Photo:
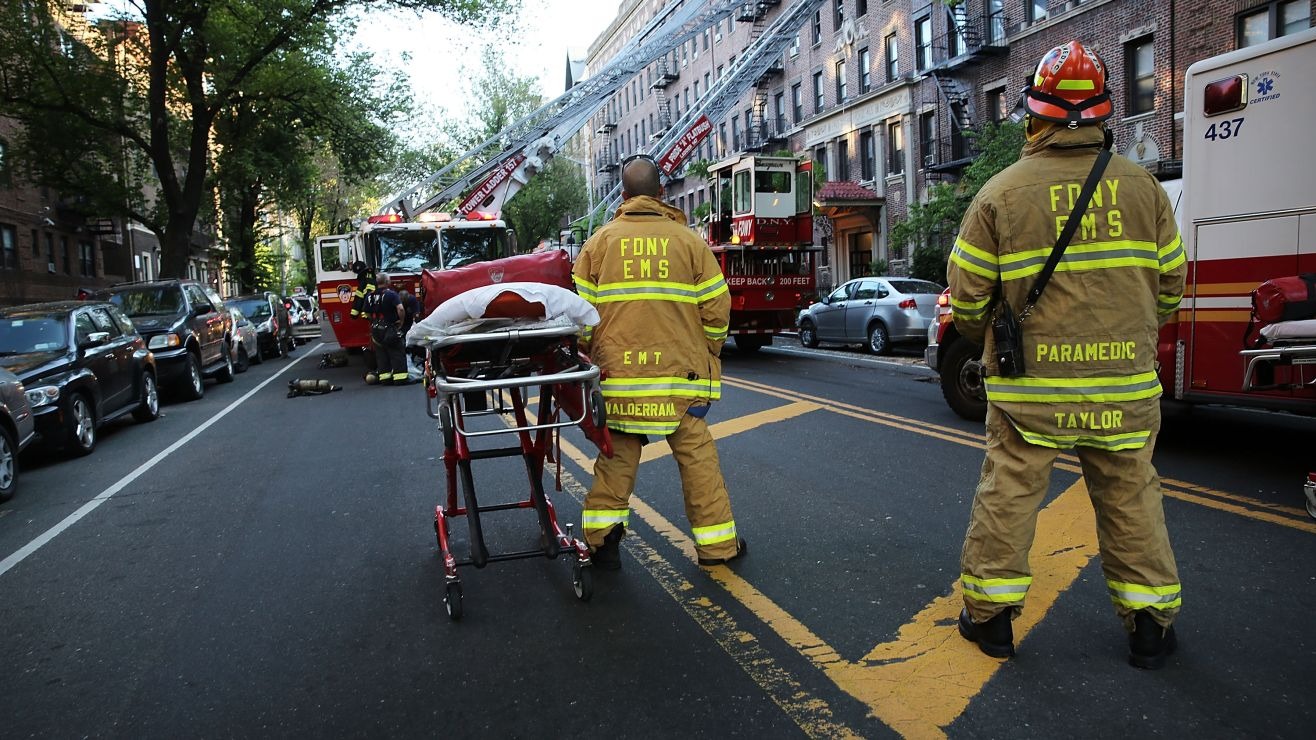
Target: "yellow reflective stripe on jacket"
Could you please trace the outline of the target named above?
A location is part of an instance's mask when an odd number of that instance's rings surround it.
[[[970,321],[981,318],[986,314],[992,300],[992,296],[989,296],[977,301],[964,301],[951,296],[950,301],[952,309],[952,314],[954,318],[965,319]]]
[[[1157,310],[1160,315],[1172,314],[1177,311],[1181,302],[1181,296],[1177,295],[1173,295],[1159,294],[1157,300]]]
[[[1153,241],[1117,240],[1097,243],[1068,246],[1055,269],[1059,272],[1065,271],[1070,272],[1119,267],[1147,268],[1161,270],[1161,264],[1157,255],[1157,247]],[[1013,280],[1040,274],[1053,248],[1024,251],[1003,256],[1000,260],[1000,276],[1002,280]]]
[[[1147,586],[1106,580],[1113,603],[1136,610],[1146,608],[1165,610],[1181,607],[1181,584],[1161,586]]]
[[[629,509],[613,510],[591,510],[587,509],[582,512],[582,527],[586,531],[609,528],[617,524],[629,526]]]
[[[597,286],[592,283],[577,276],[573,275],[573,280],[578,294],[583,298],[591,303],[597,302]]]
[[[728,288],[723,277],[719,275],[694,286],[695,293],[701,303],[710,299],[729,292]]]
[[[1032,445],[1060,449],[1070,449],[1080,446],[1111,451],[1143,448],[1150,440],[1152,433],[1148,430],[1108,435],[1085,434],[1079,435],[1054,435],[1042,434],[1026,430],[1016,425],[1016,430],[1025,441]]]
[[[997,402],[1004,401],[1054,403],[1096,403],[1135,400],[1158,397],[1162,391],[1157,374],[1153,370],[1135,375],[1081,378],[1062,378],[1020,377],[1016,378],[988,377],[985,381],[988,399]]]
[[[588,325],[583,327],[582,334],[582,339],[589,342],[592,338],[594,328],[592,325]]]
[[[728,522],[712,525],[692,528],[692,532],[696,545],[705,546],[736,539],[736,526],[733,520]]]
[[[658,435],[667,436],[675,432],[679,424],[679,419],[668,422],[655,422],[608,418],[607,423],[608,429],[635,434]]]
[[[1186,260],[1186,254],[1183,248],[1181,236],[1176,234],[1175,238],[1167,245],[1158,249],[1158,257],[1160,265],[1160,272],[1165,273],[1170,271],[1183,264]]]
[[[963,593],[966,597],[981,601],[1010,604],[1022,603],[1032,581],[1032,577],[983,579],[966,574],[961,574],[961,584]]]
[[[701,295],[699,287],[689,283],[666,281],[635,281],[627,282],[599,284],[595,297],[595,302],[604,303],[637,300],[662,300],[686,303],[698,303],[705,297]],[[707,291],[716,291],[718,286],[709,286]],[[724,281],[720,286],[725,289]]]
[[[725,326],[719,327],[703,326],[705,337],[711,340],[725,339],[728,335],[729,327]]]
[[[692,380],[680,377],[665,377],[635,378],[622,377],[606,378],[601,383],[601,389],[604,396],[617,398],[634,397],[665,397],[720,398],[720,382],[705,378]]]
[[[959,267],[969,272],[994,280],[998,278],[999,264],[997,257],[968,243],[963,239],[957,237],[949,259]]]

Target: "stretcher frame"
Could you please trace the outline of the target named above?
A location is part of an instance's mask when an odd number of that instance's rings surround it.
[[[605,426],[603,399],[599,388],[600,370],[578,354],[576,326],[553,326],[540,328],[509,328],[452,335],[425,342],[426,413],[438,421],[445,449],[446,499],[435,507],[434,526],[445,574],[444,607],[452,620],[462,618],[464,596],[458,568],[469,565],[480,569],[493,562],[542,557],[572,556],[572,589],[580,601],[589,601],[593,593],[592,563],[587,543],[573,536],[570,522],[563,531],[543,484],[544,465],[551,452],[553,434],[564,428],[591,422],[597,429]],[[521,501],[480,505],[471,466],[475,460],[521,456],[529,482],[529,496]],[[482,514],[515,509],[535,509],[540,527],[541,548],[490,554],[483,535]],[[459,559],[452,551],[450,519],[467,518],[471,555]],[[509,414],[513,424],[504,428],[468,430],[467,419],[485,416],[502,416],[505,424]],[[517,445],[472,450],[469,440],[515,434]],[[538,405],[533,420],[527,410],[528,390],[538,387]],[[580,411],[562,418],[564,406]],[[563,393],[573,394],[569,404],[563,404]],[[462,494],[461,505],[456,498],[459,486]]]

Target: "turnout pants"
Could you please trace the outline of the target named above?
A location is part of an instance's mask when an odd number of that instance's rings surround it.
[[[987,419],[987,449],[963,549],[961,582],[966,607],[974,622],[984,622],[1007,608],[1019,613],[1032,578],[1028,558],[1033,541],[1039,508],[1048,489],[1051,469],[1060,450],[1026,443],[1003,412],[989,404]],[[1165,523],[1159,479],[1151,461],[1159,422],[1146,446],[1135,450],[1107,451],[1084,447],[1075,448],[1094,509],[1103,571],[1115,611],[1131,631],[1134,611],[1145,609],[1162,626],[1170,626],[1179,611],[1181,586]]]
[[[737,552],[736,529],[714,441],[703,419],[684,414],[677,428],[667,439],[680,472],[686,514],[691,526],[698,556],[706,558],[728,558]],[[642,449],[642,435],[611,431],[614,455],[611,459],[601,455],[595,460],[593,484],[584,504],[583,529],[592,549],[602,545],[606,536],[615,526],[629,524],[629,499],[634,487]]]
[[[376,369],[380,383],[406,383],[408,379],[403,339],[397,328],[389,324],[373,324],[371,331],[372,342],[376,360]]]

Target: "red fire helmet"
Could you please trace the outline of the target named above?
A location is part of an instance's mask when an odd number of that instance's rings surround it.
[[[1052,49],[1042,58],[1029,85],[1024,91],[1023,105],[1029,114],[1037,118],[1071,126],[1096,124],[1109,118],[1113,112],[1113,105],[1106,87],[1106,66],[1095,53],[1077,41],[1072,41]]]

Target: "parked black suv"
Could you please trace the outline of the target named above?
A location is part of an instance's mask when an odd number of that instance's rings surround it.
[[[41,442],[81,456],[91,452],[96,444],[98,426],[130,411],[140,421],[153,421],[159,413],[155,360],[131,322],[113,305],[99,302],[65,301],[0,309],[0,364],[21,378]]]
[[[199,281],[180,279],[161,280],[118,284],[97,294],[97,298],[106,300],[121,308],[146,340],[159,368],[161,382],[175,386],[184,399],[200,399],[204,395],[203,376],[212,376],[220,382],[231,382],[235,376],[231,348],[232,319],[223,302],[215,292]]]

